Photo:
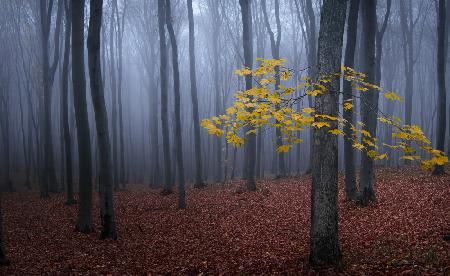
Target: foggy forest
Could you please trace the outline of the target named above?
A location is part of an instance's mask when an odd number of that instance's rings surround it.
[[[0,0],[0,275],[297,275],[450,274],[450,168],[447,156],[450,151],[450,0]]]

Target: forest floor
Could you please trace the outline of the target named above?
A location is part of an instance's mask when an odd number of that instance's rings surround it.
[[[399,169],[382,169],[377,171],[377,203],[367,208],[360,208],[344,202],[342,179],[340,179],[339,206],[339,232],[344,265],[339,269],[315,270],[307,266],[309,245],[310,195],[310,177],[305,177],[258,181],[258,192],[242,192],[242,181],[221,185],[211,185],[202,190],[187,189],[187,210],[176,210],[176,194],[163,197],[158,190],[145,190],[138,188],[116,193],[115,198],[119,237],[117,241],[99,240],[99,219],[98,202],[95,196],[94,218],[97,232],[87,235],[74,232],[77,207],[64,205],[64,194],[54,195],[48,200],[42,200],[34,193],[17,193],[7,194],[3,197],[5,244],[12,265],[0,269],[0,274],[28,275],[33,274],[206,274],[292,274],[325,272],[325,274],[391,274],[396,273],[415,274],[426,273],[445,274],[450,273],[450,242],[443,241],[443,233],[450,233],[450,176],[434,177],[415,168]]]

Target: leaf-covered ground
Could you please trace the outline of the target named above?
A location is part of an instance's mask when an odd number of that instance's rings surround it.
[[[210,186],[201,190],[187,189],[187,209],[183,211],[176,210],[176,195],[162,197],[157,190],[119,192],[115,196],[120,237],[118,241],[99,241],[98,205],[96,200],[94,213],[96,233],[85,235],[73,231],[77,207],[64,206],[64,195],[54,195],[48,200],[40,200],[36,194],[14,193],[3,197],[6,248],[12,263],[9,267],[0,268],[0,274],[98,274],[102,273],[123,274],[141,274],[145,273],[162,274],[266,274],[282,273],[293,274],[318,272],[307,266],[309,240],[310,194],[310,177],[258,182],[258,192],[242,192],[239,188],[243,183]],[[327,270],[321,272],[352,274],[413,273],[420,272],[443,274],[450,273],[450,243],[443,240],[443,233],[450,233],[450,176],[434,177],[412,168],[399,170],[385,169],[377,172],[377,204],[364,209],[344,203],[341,183],[340,196],[340,223],[339,228],[344,264],[341,269]]]

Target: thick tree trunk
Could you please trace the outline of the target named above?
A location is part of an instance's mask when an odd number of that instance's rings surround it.
[[[251,0],[239,0],[243,25],[243,38],[244,60],[244,66],[247,68],[252,68],[253,64],[253,53],[252,30],[251,2]],[[246,180],[246,186],[248,190],[252,191],[256,190],[255,173],[255,166],[256,144],[256,137],[254,133],[246,135],[245,147],[245,151],[244,176]],[[245,85],[246,90],[252,89],[252,76],[248,74],[245,78]],[[244,132],[246,133],[252,128],[247,126]]]
[[[111,151],[107,113],[102,82],[100,46],[100,37],[102,14],[102,10],[103,0],[90,0],[90,17],[87,43],[88,51],[89,71],[92,100],[95,114],[98,146],[99,146],[99,174],[100,208],[100,215],[102,227],[101,238],[109,238],[116,239],[117,237],[115,216],[113,200],[113,191]]]
[[[168,95],[167,72],[167,53],[165,31],[165,0],[158,0],[158,23],[159,27],[160,59],[160,64],[161,108],[162,135],[163,141],[164,170],[165,171],[164,186],[164,193],[172,193],[172,185],[171,176],[172,178],[170,155],[170,143],[168,119]]]
[[[312,177],[311,210],[310,249],[310,264],[315,265],[336,265],[341,263],[341,254],[339,245],[338,230],[338,148],[336,136],[329,133],[327,128],[322,128],[313,131],[313,154]],[[342,52],[343,36],[347,5],[346,1],[336,0],[326,0],[322,5],[318,50],[318,77],[339,72]],[[317,113],[333,116],[338,116],[338,94],[334,92],[327,92],[315,98],[315,108]],[[329,91],[339,91],[339,79],[334,78],[328,85]],[[337,123],[331,122],[331,128],[335,128]]]
[[[72,21],[71,20],[71,7],[72,5],[70,0],[65,0],[65,15],[66,20],[65,29],[65,40],[63,62],[62,83],[61,106],[62,124],[64,141],[65,163],[66,175],[67,195],[66,204],[71,205],[75,203],[73,188],[72,161],[71,137],[69,125],[68,114],[68,94],[69,84],[68,80],[69,76],[69,66],[70,44],[70,37]]]
[[[438,110],[437,125],[437,149],[445,152],[445,144],[446,122],[446,88],[445,83],[446,61],[446,49],[447,45],[445,45],[446,37],[446,29],[445,24],[446,20],[446,16],[445,0],[439,0],[438,15],[438,22],[437,31],[438,35],[437,54],[437,72],[438,94],[438,99],[437,106]],[[435,166],[433,173],[435,175],[441,175],[445,173],[444,166]],[[448,2],[447,5],[450,5]]]
[[[196,69],[195,50],[195,34],[193,12],[192,4],[192,0],[187,0],[187,4],[189,27],[189,60],[191,93],[192,105],[193,118],[194,134],[195,158],[195,164],[196,168],[194,186],[197,187],[202,187],[204,184],[202,178],[202,169],[201,146],[201,141],[199,120],[199,113],[197,91]]]
[[[345,174],[345,188],[346,200],[349,201],[355,200],[357,195],[356,176],[354,162],[354,152],[351,139],[352,135],[351,124],[354,124],[353,119],[354,113],[352,108],[348,110],[343,109],[343,117],[348,123],[344,125],[343,132],[344,130],[344,152]],[[359,10],[360,0],[351,0],[347,21],[347,38],[344,62],[345,66],[353,68],[354,64],[355,53],[357,33],[357,27]],[[348,102],[353,103],[352,83],[348,81],[344,81],[343,86],[343,101],[344,103]]]
[[[185,197],[185,190],[184,167],[183,161],[182,138],[181,118],[180,91],[180,79],[178,57],[178,48],[176,40],[175,34],[172,23],[171,12],[170,0],[166,0],[166,23],[171,43],[172,55],[173,76],[174,80],[174,99],[175,103],[174,107],[175,115],[175,133],[176,155],[177,162],[178,184],[178,197],[179,195],[178,208],[183,210],[186,206]]]
[[[366,0],[361,3],[363,30],[363,40],[365,55],[364,53],[363,71],[366,75],[366,81],[373,84],[375,81],[375,37],[377,29],[377,16],[376,14],[377,0]],[[367,206],[369,202],[372,202],[376,200],[375,191],[373,186],[374,174],[374,162],[373,158],[369,157],[367,153],[369,150],[373,150],[373,147],[366,144],[366,150],[362,152],[360,178],[360,204],[363,206]],[[377,136],[377,126],[378,94],[376,90],[370,90],[361,94],[361,119],[365,126],[365,130],[369,132],[372,138]]]
[[[92,217],[92,163],[91,156],[90,133],[87,108],[86,95],[86,85],[84,59],[84,20],[85,0],[72,1],[72,74],[75,112],[76,119],[79,159],[79,204],[78,215],[76,225],[76,230],[85,233],[93,232]]]

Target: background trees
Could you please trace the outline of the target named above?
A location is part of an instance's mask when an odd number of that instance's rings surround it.
[[[242,67],[254,68],[258,58],[286,59],[285,64],[276,66],[272,86],[281,94],[285,88],[280,83],[284,73],[292,77],[289,84],[297,85],[308,76],[310,84],[327,74],[339,71],[346,8],[342,1],[280,0],[244,0],[236,1],[188,0],[184,1],[92,0],[88,2],[60,0],[20,1],[6,0],[1,3],[0,50],[0,144],[2,186],[8,190],[39,187],[41,198],[59,190],[58,181],[67,191],[67,203],[75,203],[74,198],[79,195],[78,231],[92,231],[92,190],[99,188],[103,236],[116,238],[112,185],[117,191],[127,185],[144,183],[153,188],[163,187],[165,195],[172,193],[173,185],[178,185],[180,209],[185,207],[185,184],[200,187],[207,183],[226,182],[238,178],[245,178],[249,191],[257,190],[256,178],[270,178],[311,172],[313,183],[312,197],[311,262],[318,264],[339,263],[336,200],[338,170],[345,169],[347,199],[355,200],[359,191],[363,206],[375,200],[374,168],[378,165],[398,166],[409,160],[429,157],[426,148],[411,144],[405,139],[391,135],[395,127],[377,124],[382,116],[405,118],[405,124],[417,123],[440,151],[448,150],[446,86],[448,54],[448,1],[438,1],[435,5],[417,0],[393,2],[389,0],[349,1],[344,65],[364,72],[369,82],[401,93],[406,105],[398,109],[389,103],[379,102],[377,89],[359,90],[355,82],[343,81],[343,107],[338,106],[340,87],[336,80],[326,85],[334,93],[317,97],[298,95],[292,104],[278,103],[279,108],[293,107],[297,112],[314,107],[323,114],[334,116],[341,113],[359,132],[354,136],[350,124],[342,128],[345,134],[372,150],[404,140],[403,148],[412,153],[401,160],[401,154],[386,148],[390,160],[373,160],[368,151],[358,151],[349,139],[338,137],[321,128],[306,135],[298,131],[294,137],[305,140],[306,144],[296,146],[296,152],[284,152],[289,143],[279,128],[260,127],[256,130],[249,125],[236,135],[246,136],[244,150],[229,146],[223,138],[211,137],[198,125],[202,118],[234,113],[226,108],[234,101],[235,92],[261,88],[260,78],[236,76],[233,71]],[[85,78],[85,42],[88,47],[89,84]],[[365,129],[374,143],[366,143]],[[250,113],[256,107],[250,103],[245,110]],[[360,184],[356,185],[356,171],[360,171]],[[434,171],[441,174],[444,168],[439,164]],[[353,112],[345,103],[362,112]],[[85,98],[89,89],[93,97]],[[58,109],[61,116],[52,116]],[[343,151],[339,160],[339,147]],[[83,36],[88,30],[88,40]]]

